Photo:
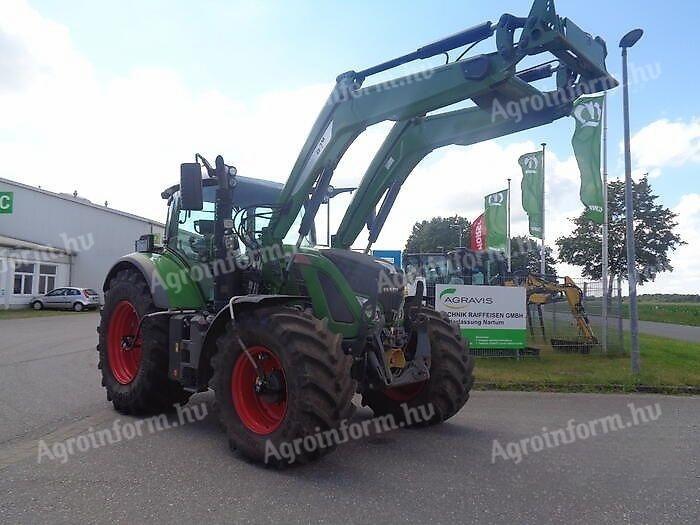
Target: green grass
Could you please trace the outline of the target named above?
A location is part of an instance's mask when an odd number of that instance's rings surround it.
[[[640,302],[638,305],[639,319],[644,320],[676,324],[695,326],[700,326],[700,304],[696,303],[656,303]],[[623,310],[625,317],[629,317],[628,308],[628,304],[623,304]]]
[[[88,313],[90,311],[85,311],[78,313],[70,311],[60,310],[44,310],[36,311],[29,309],[13,309],[9,310],[0,310],[0,320],[9,319],[17,319],[30,318],[47,317],[65,315],[79,315]]]
[[[678,302],[676,303],[666,302],[640,301],[638,304],[639,320],[694,326],[700,326],[700,303],[694,302]],[[585,302],[586,311],[592,315],[600,315],[601,311],[601,302],[599,298],[598,300],[590,300]],[[629,318],[629,304],[625,301],[622,305],[622,314],[623,318]],[[616,300],[613,300],[610,311],[610,315],[617,315],[618,308]]]
[[[673,386],[700,387],[700,343],[691,343],[641,334],[640,343],[642,362],[642,372],[637,378],[630,373],[630,359],[628,355],[614,354],[610,355],[592,354],[587,355],[559,354],[543,349],[539,359],[525,359],[517,361],[513,359],[478,359],[475,372],[477,382],[494,383],[499,387],[506,388],[510,385],[518,385],[536,389],[538,385],[586,390],[585,386],[607,385],[613,388],[632,389],[640,384],[658,388]]]

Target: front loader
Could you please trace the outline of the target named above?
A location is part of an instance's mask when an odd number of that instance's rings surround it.
[[[526,79],[519,78],[515,66],[527,56],[550,51],[566,64],[557,74],[562,87],[576,89],[580,82],[604,83],[610,80],[604,65],[605,45],[555,14],[552,0],[536,0],[528,17],[504,15],[497,24],[484,23],[372,68],[342,74],[315,123],[285,185],[243,177],[219,155],[213,166],[200,155],[181,166],[180,184],[166,189],[161,196],[168,201],[168,217],[163,245],[146,235],[137,244],[137,251],[120,259],[107,275],[98,347],[103,384],[116,409],[125,413],[150,413],[184,401],[193,393],[213,389],[220,418],[232,446],[249,458],[279,466],[310,461],[335,448],[339,429],[352,412],[351,398],[357,393],[374,412],[399,424],[428,425],[442,422],[457,413],[467,401],[473,382],[473,362],[457,327],[423,303],[421,290],[406,301],[402,276],[390,263],[342,247],[314,249],[314,219],[329,187],[334,169],[349,146],[366,127],[385,120],[404,121],[423,118],[429,112],[469,99],[487,107],[499,99],[504,103],[531,91]],[[390,83],[361,86],[368,77],[413,60],[424,59],[487,39],[496,35],[497,52],[460,59]],[[286,444],[295,448],[292,459],[274,453]],[[368,211],[362,222],[375,222],[374,214]],[[423,414],[422,418],[406,420],[408,414]]]

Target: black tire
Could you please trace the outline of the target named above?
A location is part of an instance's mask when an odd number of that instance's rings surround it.
[[[430,379],[415,393],[411,393],[404,399],[396,399],[388,396],[386,391],[370,390],[363,393],[363,403],[371,408],[376,416],[391,414],[396,421],[408,426],[427,426],[443,422],[456,414],[467,403],[474,380],[474,358],[468,354],[468,342],[462,339],[459,328],[444,315],[427,307],[421,307],[417,313],[428,316],[428,330],[431,347]],[[411,411],[414,416],[409,420],[405,417],[407,409],[417,409]]]
[[[83,304],[79,302],[77,302],[73,304],[73,311],[78,312],[82,312],[84,308]]]
[[[43,309],[43,303],[40,301],[36,301],[31,304],[33,310],[39,311]]]
[[[300,464],[316,459],[333,450],[334,446],[300,448],[292,454],[267,454],[270,444],[279,452],[283,443],[293,444],[297,440],[337,428],[341,422],[352,415],[352,397],[356,388],[350,374],[351,358],[343,353],[340,335],[333,334],[327,327],[327,321],[315,318],[308,313],[288,307],[272,307],[240,315],[235,323],[229,322],[225,332],[217,340],[218,352],[211,361],[214,373],[211,383],[215,393],[220,420],[227,434],[230,446],[251,460],[279,468],[295,463]],[[247,359],[239,342],[239,337],[249,350],[255,347],[267,349],[277,360],[283,372],[286,409],[276,427],[267,433],[256,433],[245,423],[234,404],[232,389],[232,376],[239,359]]]
[[[116,379],[109,361],[109,353],[107,344],[109,324],[118,304],[128,301],[134,308],[139,317],[158,310],[153,302],[148,286],[140,273],[135,270],[122,270],[109,282],[109,288],[105,294],[105,305],[101,312],[101,321],[98,328],[99,342],[97,348],[99,355],[98,367],[102,375],[102,385],[106,389],[108,401],[112,402],[115,409],[121,413],[134,415],[159,413],[173,408],[174,403],[185,403],[190,395],[177,383],[168,378],[168,325],[165,319],[152,318],[143,322],[141,330],[141,357],[135,377],[128,384],[124,384]]]

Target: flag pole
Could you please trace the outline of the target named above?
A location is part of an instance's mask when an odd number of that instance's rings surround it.
[[[512,270],[511,267],[511,178],[507,178],[508,186],[508,191],[507,220],[507,244],[506,248],[507,260],[507,270],[510,274]]]
[[[608,207],[608,177],[607,154],[607,90],[604,94],[603,115],[603,138],[602,142],[603,146],[603,211],[602,240],[602,274],[603,288],[602,321],[603,324],[601,341],[603,353],[607,353],[608,317],[608,304],[609,298],[608,294],[609,290],[608,285],[609,258],[608,247],[609,224]]]
[[[545,209],[545,155],[546,143],[542,143],[542,173],[543,177],[542,200],[542,236],[541,255],[540,272],[543,277],[546,272],[546,265],[545,242],[545,216],[546,218]]]

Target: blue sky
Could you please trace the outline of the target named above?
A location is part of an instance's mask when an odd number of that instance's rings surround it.
[[[303,141],[337,74],[350,69],[361,69],[411,51],[424,44],[487,20],[495,22],[504,11],[524,17],[530,8],[528,0],[493,2],[472,1],[352,2],[298,0],[285,2],[201,1],[168,1],[10,0],[0,24],[0,51],[11,58],[0,64],[0,105],[6,103],[0,130],[0,152],[7,160],[0,175],[60,191],[77,190],[97,203],[108,199],[114,206],[162,220],[162,203],[152,196],[177,179],[177,165],[198,150],[213,156],[224,152],[243,174],[284,181]],[[649,80],[631,87],[635,172],[652,171],[652,184],[665,205],[682,212],[682,232],[690,244],[673,258],[678,271],[656,287],[668,291],[682,281],[700,293],[700,273],[695,264],[700,218],[700,184],[696,175],[700,156],[700,109],[694,87],[699,83],[694,44],[700,4],[688,1],[644,2],[559,1],[557,11],[608,42],[608,70],[617,75],[620,71],[619,37],[631,28],[643,27],[647,34],[631,52],[631,63],[647,72]],[[544,140],[550,147],[551,207],[549,230],[566,234],[568,218],[581,212],[570,140],[574,122],[566,117],[551,125],[469,148],[447,148],[428,157],[408,181],[377,247],[400,248],[413,221],[437,214],[477,216],[483,194],[500,189],[508,175],[519,181],[516,158]],[[335,183],[356,184],[389,127],[379,125],[357,141],[339,167]],[[621,90],[611,92],[609,108],[610,176],[622,174]],[[35,163],[52,163],[52,172],[25,169],[28,157]],[[514,214],[515,234],[525,227],[524,214]],[[477,51],[492,51],[492,42],[480,44]],[[437,57],[410,70],[438,63]],[[343,205],[337,205],[334,220],[339,221]]]

